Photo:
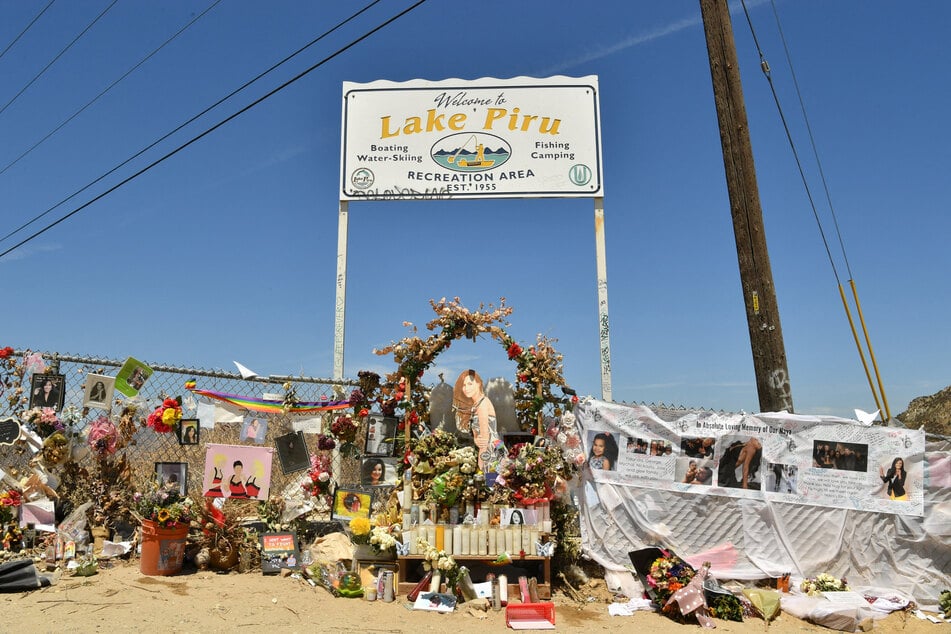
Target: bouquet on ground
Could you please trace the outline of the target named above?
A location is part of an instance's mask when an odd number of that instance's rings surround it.
[[[801,590],[810,596],[816,596],[823,592],[838,591],[847,591],[850,589],[845,578],[840,579],[826,573],[822,573],[813,578],[804,579],[800,586]]]
[[[442,550],[437,549],[424,539],[418,538],[417,543],[420,552],[423,556],[423,566],[426,571],[431,571],[438,572],[446,584],[447,588],[454,588],[462,571],[457,563],[451,555]]]
[[[673,593],[687,585],[694,576],[695,572],[691,566],[670,551],[663,551],[665,555],[656,559],[652,564],[649,572],[646,576],[647,583],[654,593],[653,602],[662,607],[666,605],[668,600]]]
[[[192,507],[193,503],[190,498],[182,496],[177,488],[161,488],[157,486],[146,492],[136,492],[133,496],[133,513],[141,520],[149,520],[155,522],[162,528],[171,528],[179,524],[189,524],[195,516]]]

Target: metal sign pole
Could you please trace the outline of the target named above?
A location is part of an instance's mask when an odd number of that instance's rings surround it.
[[[596,197],[594,201],[595,215],[595,228],[597,272],[599,334],[600,344],[600,357],[602,400],[612,401],[611,368],[610,343],[609,338],[610,332],[608,310],[606,260],[603,197]]]
[[[348,216],[348,202],[342,199],[339,203],[336,288],[334,335],[333,379],[344,379],[344,343],[345,321],[346,285],[347,255]]]

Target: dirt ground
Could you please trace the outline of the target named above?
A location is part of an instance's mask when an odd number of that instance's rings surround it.
[[[136,632],[153,628],[174,632],[230,632],[241,631],[391,633],[449,632],[471,634],[507,630],[505,610],[482,612],[460,604],[452,614],[410,610],[405,595],[390,603],[333,597],[324,589],[312,587],[305,580],[249,573],[188,572],[168,577],[141,575],[137,561],[119,562],[91,577],[61,576],[53,586],[26,593],[0,595],[3,619],[0,631],[33,632]],[[557,591],[552,600],[556,607],[555,631],[570,632],[626,631],[683,632],[700,629],[695,625],[680,625],[663,616],[648,612],[638,612],[633,616],[609,616],[606,602],[610,599],[602,580],[595,580],[583,591],[591,600],[583,606]],[[787,634],[794,632],[832,631],[783,614],[767,626],[757,618],[741,623],[716,620],[718,631]],[[899,612],[875,623],[875,631],[931,634],[945,629]]]

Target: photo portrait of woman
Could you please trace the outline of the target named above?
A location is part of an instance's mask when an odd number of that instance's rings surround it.
[[[30,401],[30,407],[52,408],[58,410],[61,408],[63,377],[59,376],[45,375],[34,375],[32,381],[32,385]]]
[[[895,457],[892,462],[887,472],[879,465],[879,475],[883,482],[887,484],[886,493],[889,499],[900,501],[908,501],[908,496],[906,488],[907,472],[904,466],[904,460],[900,457]]]
[[[363,461],[361,473],[361,483],[365,485],[376,486],[386,484],[385,480],[386,474],[386,466],[384,462],[381,458],[368,458]]]
[[[596,434],[592,440],[591,449],[589,453],[588,464],[591,469],[606,470],[615,470],[619,452],[618,446],[612,434],[604,432]]]
[[[480,375],[473,369],[467,369],[460,374],[455,384],[453,392],[453,408],[455,413],[457,429],[465,433],[470,433],[477,449],[479,469],[486,470],[486,462],[491,462],[495,456],[495,447],[500,446],[494,405],[484,392],[484,383]]]
[[[198,419],[184,419],[180,421],[180,444],[185,445],[193,445],[198,444]]]

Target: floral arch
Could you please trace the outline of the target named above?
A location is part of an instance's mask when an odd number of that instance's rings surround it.
[[[462,305],[457,297],[450,301],[443,298],[438,301],[430,300],[430,305],[437,316],[426,324],[426,329],[433,333],[424,339],[417,335],[417,329],[411,322],[404,322],[405,326],[412,328],[414,334],[373,352],[378,355],[392,354],[399,368],[386,377],[386,382],[381,388],[391,408],[402,405],[413,424],[428,417],[428,395],[419,380],[436,359],[454,340],[465,338],[475,341],[481,334],[488,334],[504,348],[509,360],[516,362],[515,396],[517,417],[521,430],[540,433],[542,411],[546,403],[556,403],[556,415],[561,414],[557,409],[566,399],[552,394],[552,386],[560,386],[564,394],[574,396],[574,391],[567,387],[563,374],[563,357],[553,346],[554,340],[539,334],[534,345],[523,348],[506,331],[508,317],[514,309],[505,305],[505,297],[501,298],[498,306],[480,304],[479,310],[471,311]],[[361,387],[365,395],[375,392],[376,385],[362,385],[366,377],[361,375]]]

